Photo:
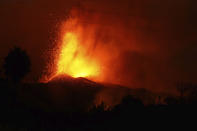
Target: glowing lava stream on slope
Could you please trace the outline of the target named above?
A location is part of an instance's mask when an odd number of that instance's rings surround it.
[[[94,77],[99,75],[99,68],[98,64],[89,57],[86,55],[86,51],[82,45],[80,43],[76,34],[72,32],[68,32],[64,34],[62,42],[62,45],[57,63],[57,69],[56,76],[66,74],[76,78],[79,77],[85,77],[89,78],[90,77]]]

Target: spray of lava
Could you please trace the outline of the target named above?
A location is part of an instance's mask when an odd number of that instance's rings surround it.
[[[96,61],[91,60],[91,58],[86,55],[86,51],[82,44],[79,43],[78,36],[73,32],[66,32],[63,37],[63,41],[57,65],[57,75],[66,74],[67,74],[73,77],[89,77],[98,76],[99,74],[99,68],[98,63],[94,62]]]
[[[125,83],[124,78],[125,77],[121,77],[122,71],[124,69],[122,65],[125,62],[122,62],[122,54],[123,56],[125,51],[130,49],[122,44],[120,47],[120,43],[128,43],[126,34],[122,28],[122,24],[114,22],[108,22],[107,18],[103,18],[101,14],[97,13],[91,13],[87,11],[81,10],[77,8],[70,11],[69,16],[65,21],[62,21],[59,27],[56,41],[55,46],[50,54],[52,57],[47,68],[47,72],[50,72],[46,76],[43,81],[49,81],[58,76],[68,75],[75,78],[80,77],[84,77],[94,81],[99,82],[119,84]]]
[[[59,39],[59,43],[57,43],[58,47],[56,54],[55,52],[56,57],[55,66],[55,70],[53,75],[51,79],[57,76],[63,75],[67,75],[71,76],[75,78],[80,77],[84,77],[95,80],[99,76],[101,72],[99,60],[95,58],[94,46],[92,43],[93,41],[89,38],[88,34],[84,28],[79,21],[79,19],[75,17],[76,18],[70,18],[65,22],[62,23]]]

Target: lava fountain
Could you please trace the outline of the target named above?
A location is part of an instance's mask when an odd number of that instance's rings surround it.
[[[122,64],[124,64],[122,57],[124,50],[130,50],[122,44],[119,43],[128,43],[126,36],[119,23],[111,22],[107,19],[102,17],[102,15],[89,12],[77,9],[72,9],[68,16],[66,20],[61,21],[58,29],[57,38],[55,42],[55,46],[52,51],[50,50],[51,59],[47,68],[47,72],[49,72],[44,79],[48,82],[55,77],[60,77],[65,75],[70,76],[75,78],[80,77],[84,77],[97,82],[109,83],[120,84],[124,83],[124,77],[121,77],[122,73]]]
[[[59,75],[66,74],[76,78],[77,77],[91,77],[98,76],[99,74],[99,68],[98,63],[94,62],[96,61],[91,60],[91,58],[86,55],[85,56],[86,51],[80,42],[79,43],[78,37],[75,33],[71,32],[66,32],[63,37],[63,41],[62,45],[61,50],[57,64],[57,70],[56,75]]]
[[[94,80],[98,78],[101,73],[100,64],[98,59],[96,58],[94,49],[94,45],[92,39],[93,38],[89,36],[85,27],[79,22],[79,18],[75,17],[76,18],[70,18],[66,21],[62,23],[62,27],[61,25],[59,39],[57,44],[58,48],[56,52],[55,53],[55,70],[51,79],[57,76],[68,75],[75,78],[79,77],[83,77]]]

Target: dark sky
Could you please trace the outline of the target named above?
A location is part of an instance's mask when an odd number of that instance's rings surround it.
[[[84,0],[82,3],[75,0],[7,0],[0,0],[0,34],[1,44],[0,53],[1,63],[3,58],[6,56],[11,47],[18,45],[27,51],[31,58],[32,62],[32,73],[29,75],[30,79],[36,79],[41,76],[41,72],[43,72],[49,59],[46,52],[54,46],[57,35],[59,23],[67,18],[69,10],[74,6],[79,5],[79,4],[91,12],[101,14],[103,19],[98,21],[102,23],[103,21],[109,25],[112,23],[122,24],[119,29],[128,41],[122,44],[124,48],[132,48],[125,51],[121,51],[121,60],[117,61],[121,63],[119,69],[113,75],[122,74],[117,78],[124,84],[150,88],[171,88],[177,81],[192,82],[196,83],[197,65],[197,15],[196,0],[114,0]],[[122,39],[116,38],[117,42],[120,41],[121,45]],[[116,27],[112,24],[112,28],[115,29]],[[115,20],[110,22],[110,19]]]

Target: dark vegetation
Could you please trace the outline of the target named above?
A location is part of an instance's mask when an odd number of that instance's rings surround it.
[[[14,47],[16,48],[13,48],[5,59],[4,65],[3,65],[5,72],[6,77],[12,82],[17,83],[21,81],[24,77],[30,70],[30,64],[31,66],[30,60],[28,56],[25,51],[22,50],[18,47]]]
[[[116,106],[109,107],[103,102],[96,106],[94,103],[95,95],[105,88],[114,88],[108,86],[96,83],[83,78],[74,79],[67,76],[56,78],[48,83],[25,83],[21,81],[30,70],[30,61],[27,53],[19,48],[13,48],[5,59],[4,68],[5,77],[0,78],[0,106],[1,104],[0,113],[0,130],[43,130],[50,130],[54,131],[59,130],[82,130],[86,131],[107,130],[128,130],[136,128],[140,129],[159,126],[164,127],[174,125],[177,121],[179,127],[185,125],[186,121],[192,120],[195,116],[197,100],[197,88],[195,85],[182,83],[177,85],[177,91],[181,94],[178,96],[162,96],[156,95],[156,97],[148,91],[144,89],[125,89],[128,94],[122,99],[120,103],[115,105]],[[117,87],[113,90],[121,91],[123,87]]]

